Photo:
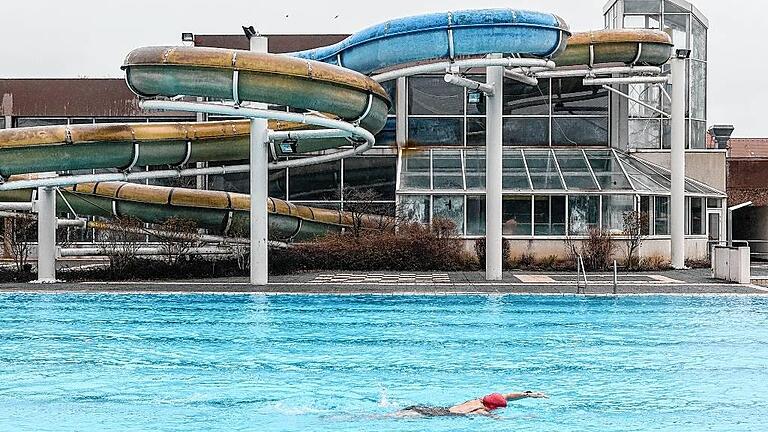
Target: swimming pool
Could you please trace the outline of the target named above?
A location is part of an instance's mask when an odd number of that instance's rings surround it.
[[[0,294],[0,431],[116,430],[127,431],[295,431],[400,431],[497,430],[560,431],[711,430],[726,431],[764,430],[768,408],[768,299],[757,297],[653,297],[593,298],[529,296],[347,296]],[[478,418],[396,419],[387,415],[400,407],[420,403],[446,405],[494,391],[527,389],[546,391],[551,399],[514,402],[498,419]]]

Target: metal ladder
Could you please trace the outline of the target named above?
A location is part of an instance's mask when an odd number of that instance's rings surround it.
[[[576,293],[577,295],[582,294],[587,294],[588,282],[586,270],[584,264],[583,258],[581,254],[576,254],[577,258]],[[614,295],[617,294],[618,277],[617,266],[617,262],[618,261],[614,260],[613,265],[613,282],[612,286]],[[582,276],[584,285],[583,291],[581,287]]]

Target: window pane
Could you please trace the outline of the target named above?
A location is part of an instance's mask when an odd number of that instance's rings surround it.
[[[485,190],[486,170],[485,152],[481,149],[468,149],[465,154],[466,185],[468,189]]]
[[[486,146],[486,118],[467,118],[467,135],[466,140],[467,142],[467,146]]]
[[[530,175],[531,180],[534,189],[543,190],[559,190],[564,189],[554,158],[551,151],[533,151],[529,150],[524,152]]]
[[[664,12],[667,13],[687,13],[691,11],[686,9],[670,1],[665,1],[664,4]]]
[[[464,228],[464,195],[456,195],[454,196],[433,196],[433,203],[434,207],[433,212],[433,219],[440,218],[449,220],[453,222],[455,226],[455,233],[463,236]]]
[[[603,190],[632,190],[631,186],[614,156],[612,152],[596,151],[587,151],[587,155],[591,167],[600,185]]]
[[[430,156],[429,152],[403,151],[401,162],[402,163],[401,172],[401,188],[406,189],[430,189]]]
[[[586,235],[591,228],[597,228],[599,221],[599,197],[595,196],[571,196],[568,198],[569,204],[569,232],[573,235]]]
[[[549,120],[546,118],[505,118],[503,121],[503,144],[510,146],[549,146]]]
[[[555,152],[565,181],[568,188],[572,190],[599,190],[595,182],[583,154],[580,150],[559,150]]]
[[[536,196],[534,200],[535,236],[552,236],[565,234],[565,196]]]
[[[598,86],[583,86],[583,78],[562,78],[560,79],[553,79],[552,86],[552,109],[553,115],[600,115],[608,113],[608,91]]]
[[[371,194],[374,200],[395,200],[396,157],[353,157],[344,159],[344,199],[350,199],[349,194],[353,200],[355,195],[360,196],[360,193]]]
[[[694,17],[692,20],[692,32],[691,36],[692,54],[692,58],[700,60],[707,60],[707,30],[701,22]]]
[[[531,189],[525,167],[522,157],[522,153],[518,150],[511,150],[507,152],[504,152],[502,164],[503,176],[502,182],[504,190],[529,190]]]
[[[400,203],[400,214],[406,219],[413,222],[417,222],[425,224],[429,223],[430,209],[430,196],[401,196],[399,201]]]
[[[629,87],[629,95],[636,99],[660,110],[662,109],[661,100],[661,93],[659,87],[646,84],[631,84]],[[629,116],[639,118],[656,118],[661,117],[659,113],[642,105],[630,100],[629,103]]]
[[[332,162],[293,168],[289,168],[289,200],[294,201],[302,200],[306,201],[323,200],[339,200],[341,196],[340,186],[341,188],[341,165],[339,161]]]
[[[634,197],[630,195],[611,195],[602,197],[602,228],[610,232],[619,234],[623,233],[624,223],[624,214],[634,211]]]
[[[397,103],[396,99],[397,95],[397,80],[391,80],[380,83],[387,93],[392,103],[392,107],[390,108],[389,115],[396,115],[396,109]]]
[[[532,234],[531,213],[531,196],[505,196],[503,202],[503,234],[512,236],[517,235],[528,236]]]
[[[651,119],[649,120],[643,120],[631,119],[628,121],[629,129],[629,149],[656,149],[660,148],[660,132],[661,125],[660,120]]]
[[[556,117],[552,119],[552,146],[559,146],[573,145],[590,146],[595,145],[604,146],[608,145],[608,117],[594,118],[558,118]]]
[[[669,235],[669,197],[655,197],[654,226],[655,224],[655,235]]]
[[[0,129],[4,129],[6,125],[5,124],[5,118],[4,116],[0,116]]]
[[[722,203],[723,205],[722,199],[716,198],[711,198],[707,199],[707,207],[710,208],[718,209],[722,208]]]
[[[67,118],[18,118],[18,117],[14,119],[15,123],[15,127],[19,128],[28,127],[48,126],[59,125],[67,125]]]
[[[690,198],[690,235],[703,235],[704,233],[704,198]]]
[[[504,88],[503,115],[548,115],[550,110],[549,107],[549,79],[540,79],[538,86],[530,86],[511,79],[504,79]]]
[[[687,39],[688,33],[688,26],[690,15],[687,14],[683,15],[664,15],[664,31],[672,37],[674,45],[674,49],[688,49],[688,43]]]
[[[411,143],[418,145],[462,146],[464,142],[463,138],[464,132],[463,118],[415,118],[411,117],[409,120],[408,136]]]
[[[690,110],[690,117],[695,119],[704,120],[706,119],[706,101],[707,79],[707,63],[690,60],[691,74],[691,80],[690,89],[691,93]]]
[[[660,15],[654,15],[626,15],[624,18],[624,28],[629,29],[660,29]]]
[[[627,13],[661,13],[661,0],[625,0],[624,5],[624,12]]]
[[[690,148],[695,149],[702,149],[706,148],[706,123],[699,121],[691,121],[691,139]]]
[[[646,196],[640,196],[640,217],[643,222],[641,226],[643,236],[644,235],[650,235],[650,231],[651,227],[650,222],[651,213],[650,211],[651,201],[652,197]]]
[[[444,150],[440,151],[436,150],[433,153],[433,189],[464,189],[463,180],[461,151]]]
[[[460,87],[445,82],[443,76],[430,76],[426,77],[413,77],[408,79],[409,107],[409,115],[433,115],[437,114],[450,115],[462,115],[464,112],[464,89]]]
[[[485,197],[474,196],[469,196],[467,199],[467,235],[485,235],[486,231],[486,218],[485,220],[486,202]]]
[[[396,118],[391,117],[388,118],[384,127],[379,133],[375,135],[376,143],[375,141],[375,146],[389,146],[396,147]]]

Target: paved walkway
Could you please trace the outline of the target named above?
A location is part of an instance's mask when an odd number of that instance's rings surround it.
[[[85,292],[167,292],[260,293],[395,294],[409,293],[432,294],[530,294],[571,295],[577,294],[575,273],[525,272],[505,272],[503,281],[486,281],[482,272],[395,273],[391,272],[313,272],[271,277],[267,287],[251,287],[245,278],[190,280],[167,282],[99,282],[63,283],[52,285],[18,284],[0,284],[0,292],[38,291]],[[680,295],[721,294],[768,295],[768,289],[752,285],[727,284],[711,279],[709,270],[689,270],[641,273],[620,274],[615,290],[617,294],[624,295],[676,294]],[[586,291],[582,280],[580,293],[595,295],[614,295],[613,274],[588,274]]]

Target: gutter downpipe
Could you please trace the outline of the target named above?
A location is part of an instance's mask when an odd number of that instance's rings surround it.
[[[502,136],[503,125],[502,121],[504,66],[495,65],[486,67],[487,84],[493,88],[493,92],[486,94],[487,131],[486,144],[486,281],[501,281],[503,276],[502,272],[503,268],[502,245],[503,241],[502,222],[502,161],[503,157]],[[500,58],[502,54],[491,54],[488,58]]]
[[[685,71],[686,59],[676,55],[671,61],[672,102],[671,107],[671,161],[670,165],[671,177],[671,199],[670,203],[671,235],[671,264],[674,269],[684,269],[686,252],[685,241],[685,149],[686,145],[685,141],[686,87],[686,76]]]
[[[269,150],[268,145],[268,121],[264,119],[251,118],[250,123],[250,191],[251,196],[250,215],[250,283],[255,286],[266,286],[268,282],[268,212],[266,204],[268,197]],[[257,35],[249,38],[251,52],[268,53],[268,38]],[[258,103],[252,106],[258,109],[267,109],[266,104]],[[237,81],[233,85],[238,86]]]

